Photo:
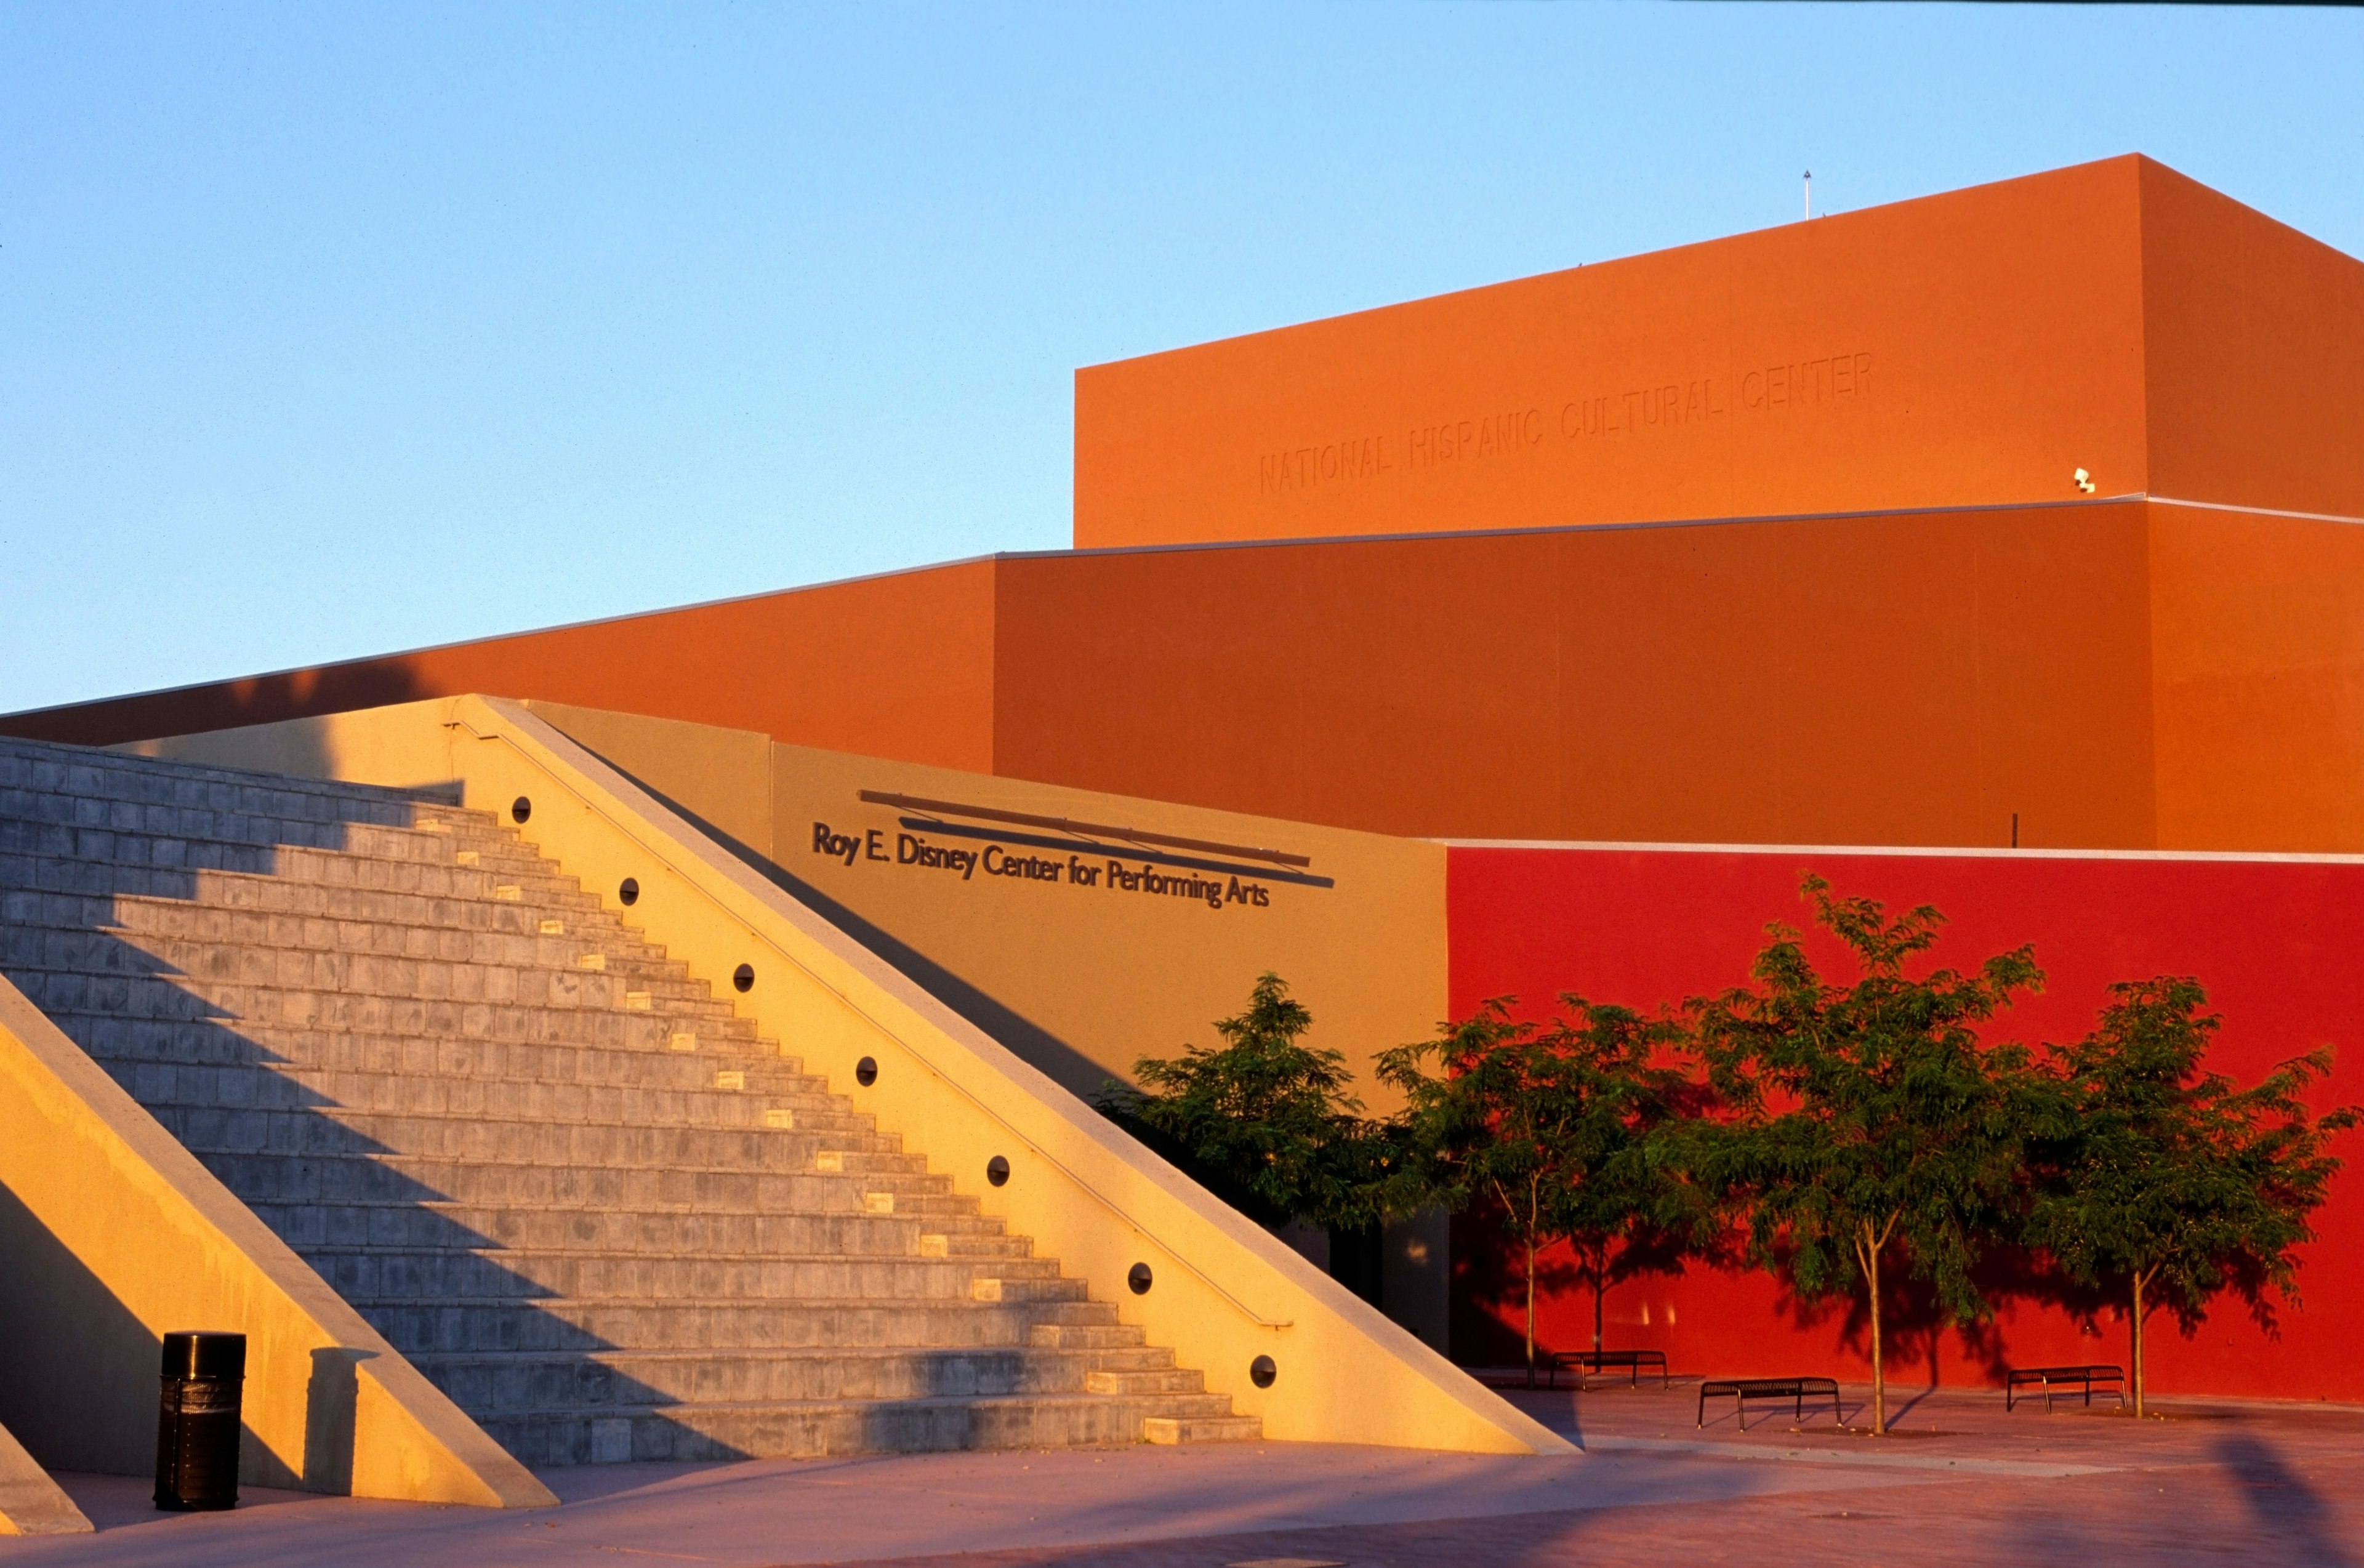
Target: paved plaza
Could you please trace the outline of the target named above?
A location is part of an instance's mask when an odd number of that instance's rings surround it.
[[[572,1468],[541,1473],[566,1504],[555,1511],[508,1513],[252,1491],[233,1515],[159,1516],[142,1481],[108,1477],[61,1478],[99,1530],[95,1537],[0,1542],[0,1564],[251,1568],[332,1563],[362,1568],[614,1568],[622,1562],[751,1567],[828,1562],[1005,1568],[1031,1563],[1192,1568],[1289,1562],[1383,1568],[1469,1564],[1756,1563],[1773,1558],[1868,1563],[2364,1563],[2364,1408],[2166,1400],[2164,1420],[2002,1407],[2000,1395],[1904,1390],[1899,1433],[1883,1442],[1862,1433],[1864,1388],[1844,1390],[1848,1428],[1768,1408],[1740,1431],[1727,1411],[1695,1429],[1696,1384],[1512,1396],[1583,1446],[1580,1458],[1525,1459],[1277,1443]]]

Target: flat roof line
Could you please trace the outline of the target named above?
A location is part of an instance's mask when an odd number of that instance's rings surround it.
[[[1434,838],[1424,840],[1451,849],[1670,853],[1934,858],[2304,863],[2364,866],[2364,853],[2094,849],[2018,849],[1979,846],[1912,846],[1517,840]]]
[[[411,658],[477,645],[602,627],[935,571],[1013,561],[1336,544],[1377,543],[1700,528],[2102,506],[2141,502],[2211,511],[2364,526],[2364,517],[2280,509],[2163,496],[2143,491],[2102,497],[2078,497],[2013,502],[1668,519],[1597,524],[1547,524],[1496,528],[1411,531],[988,552],[676,605],[452,639],[440,643],[338,658],[258,673],[204,678],[167,687],[83,698],[0,715],[5,719],[32,718],[111,703],[166,697],[245,682],[267,682],[324,670]]]
[[[173,686],[82,699],[0,715],[0,719],[28,718],[113,703],[173,696],[224,685],[266,682],[328,670],[407,659],[473,646],[592,628],[679,613],[724,607],[794,594],[989,562],[1000,557],[988,553],[878,571],[820,582],[762,589],[712,599],[452,639],[445,642],[339,658],[264,672],[196,680]]]
[[[2138,490],[2107,496],[2057,498],[2011,502],[1732,516],[1593,524],[1544,524],[1489,528],[1399,531],[1369,534],[1299,536],[1268,539],[1197,541],[1143,545],[1082,547],[1069,550],[1001,552],[994,559],[1041,559],[1066,555],[1106,555],[1199,550],[1261,548],[1318,544],[1400,542],[1456,538],[1489,538],[1771,524],[1819,520],[1838,520],[2102,506],[2139,502],[2233,513],[2364,526],[2364,517],[2301,511],[2174,498]]]
[[[2234,504],[2182,499],[2154,495],[2146,496],[2152,504],[2223,512],[2355,525],[2364,524],[2364,517],[2271,508]]]
[[[2107,496],[2060,498],[2010,502],[1779,514],[1745,515],[1606,523],[1543,524],[1489,528],[1412,530],[1368,534],[1299,536],[1266,539],[1215,540],[1117,546],[1076,547],[1069,550],[1000,552],[994,559],[1043,559],[1072,555],[1095,556],[1329,544],[1404,542],[1468,538],[1493,538],[1752,525],[1819,520],[1853,520],[1886,517],[2102,506],[2150,500],[2146,491]]]

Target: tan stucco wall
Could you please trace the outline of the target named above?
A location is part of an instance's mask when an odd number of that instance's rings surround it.
[[[1310,1042],[1344,1051],[1371,1109],[1392,1109],[1393,1098],[1370,1075],[1374,1052],[1430,1033],[1447,1010],[1442,845],[773,743],[758,734],[538,703],[525,706],[641,783],[776,866],[792,892],[871,929],[856,931],[944,999],[1070,1090],[1087,1096],[1144,1055],[1175,1056],[1186,1043],[1217,1044],[1212,1020],[1239,1012],[1258,974],[1281,974],[1316,1018]],[[1085,855],[996,839],[952,837],[900,826],[908,812],[859,800],[864,789],[1304,854],[1330,888],[1243,874],[1266,891],[1266,906],[1111,890],[1104,854]],[[981,856],[991,846],[1061,863],[1058,881],[987,874]],[[904,834],[981,857],[966,873],[901,862]],[[850,862],[813,848],[817,824],[864,845]],[[1099,873],[1096,884],[1075,885],[1065,871],[1073,857]],[[1060,838],[1041,828],[1009,828],[1009,834]]]
[[[762,858],[772,855],[774,831],[772,740],[761,732],[530,700],[520,704],[704,825],[719,837]]]

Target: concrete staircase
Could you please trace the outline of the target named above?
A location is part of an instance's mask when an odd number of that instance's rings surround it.
[[[0,969],[498,1442],[532,1465],[1255,1437],[1260,1427],[1033,1250],[782,1049],[493,816],[398,792],[180,764],[0,739]]]

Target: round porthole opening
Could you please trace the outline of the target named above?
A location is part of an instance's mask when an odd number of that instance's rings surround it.
[[[854,1068],[854,1076],[859,1084],[865,1087],[872,1085],[876,1080],[878,1068],[874,1057],[864,1056],[858,1061]]]
[[[635,904],[640,895],[640,886],[635,878],[625,877],[619,887],[619,896],[620,903],[628,906]]]
[[[514,822],[521,825],[527,822],[530,817],[532,807],[530,798],[521,795],[513,800],[510,811]]]
[[[737,991],[743,994],[752,990],[755,981],[754,972],[750,964],[741,963],[734,972],[731,982]]]
[[[1277,1364],[1269,1355],[1258,1355],[1251,1363],[1249,1373],[1252,1382],[1257,1388],[1269,1388],[1277,1379]]]
[[[997,1155],[989,1160],[987,1168],[987,1176],[989,1183],[997,1187],[1006,1184],[1009,1178],[1009,1163],[1004,1156]]]
[[[1130,1269],[1127,1277],[1128,1285],[1133,1295],[1144,1295],[1150,1290],[1154,1282],[1153,1271],[1145,1262],[1136,1262]]]

